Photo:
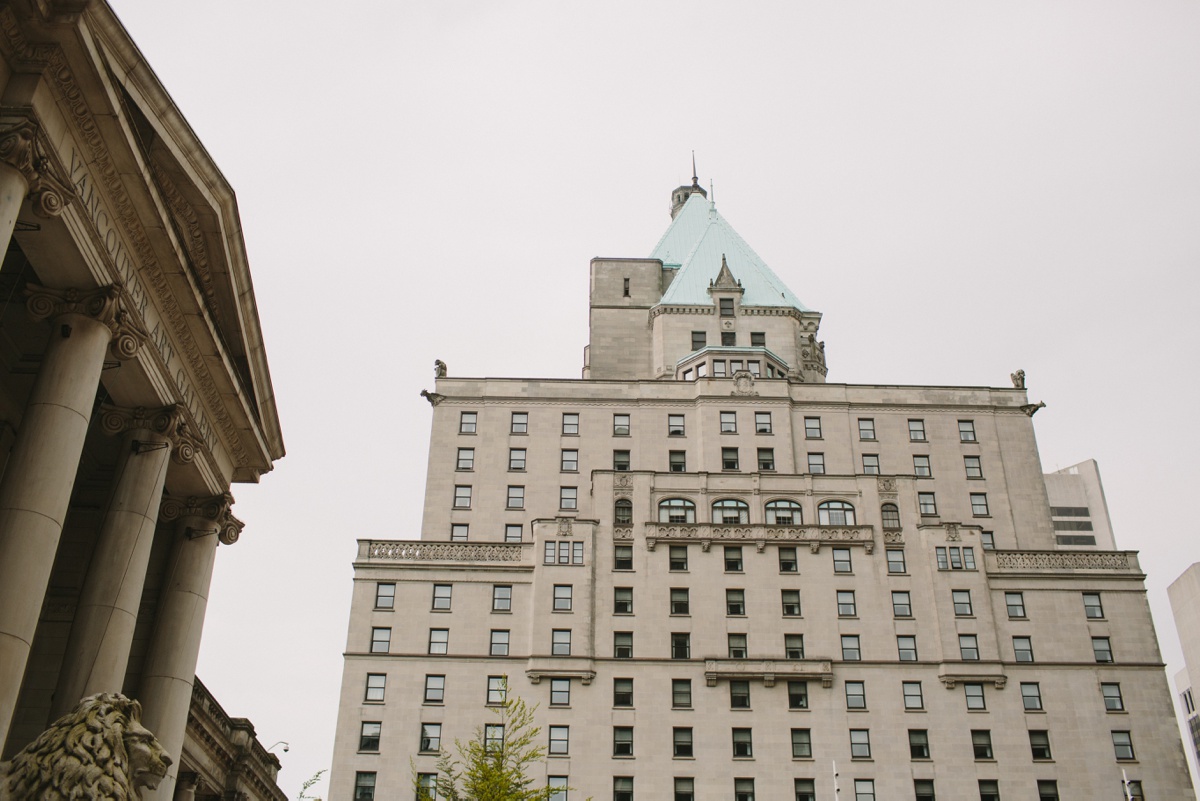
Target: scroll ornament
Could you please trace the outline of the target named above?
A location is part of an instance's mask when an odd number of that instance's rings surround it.
[[[0,129],[0,160],[20,172],[29,185],[29,195],[34,213],[43,218],[58,217],[75,195],[74,191],[64,182],[53,174],[51,164],[38,138],[39,126],[27,117],[21,116]]]
[[[75,314],[93,318],[109,328],[112,335],[110,350],[113,356],[119,360],[132,359],[150,334],[121,304],[122,289],[114,284],[90,290],[68,289],[54,289],[31,285],[25,289],[27,295],[26,306],[29,313],[36,320],[48,319],[68,314]]]
[[[165,498],[160,507],[159,518],[165,522],[172,522],[187,518],[199,518],[216,524],[216,532],[221,543],[229,546],[237,541],[245,524],[230,513],[234,498],[229,492],[218,495],[205,498],[190,497],[185,500],[173,498]]]
[[[150,430],[166,439],[170,446],[172,459],[178,464],[187,464],[193,461],[201,440],[191,433],[182,404],[173,404],[165,407],[150,409],[138,407],[132,409],[108,405],[102,407],[100,418],[101,427],[106,434],[115,435],[138,429]]]

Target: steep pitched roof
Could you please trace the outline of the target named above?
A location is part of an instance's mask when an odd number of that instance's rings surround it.
[[[732,274],[741,284],[744,291],[741,301],[742,305],[759,306],[788,306],[803,311],[809,311],[719,213],[714,204],[699,194],[693,194],[678,213],[649,257],[663,261],[664,266],[678,266],[678,273],[660,301],[660,305],[705,305],[713,303],[708,293],[709,282],[715,280],[721,270],[723,255]]]

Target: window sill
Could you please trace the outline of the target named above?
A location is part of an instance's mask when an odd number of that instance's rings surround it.
[[[869,712],[869,709],[865,708],[848,708],[846,711],[850,713],[864,713]]]
[[[450,609],[431,609],[429,612],[439,614],[446,613],[450,613],[453,611]]]
[[[384,705],[386,702],[382,700],[368,700],[364,699],[363,704],[368,705]]]
[[[680,756],[676,755],[671,758],[676,761],[694,761],[696,757],[692,756]]]
[[[524,511],[524,506],[506,506],[506,511]]]
[[[570,755],[569,754],[547,753],[547,759],[569,759]]]
[[[971,481],[980,481],[985,480],[985,476],[967,476],[966,478]]]
[[[1024,714],[1046,714],[1045,709],[1024,709]]]
[[[517,468],[509,467],[507,472],[514,473],[525,473],[527,469],[523,468]]]
[[[382,612],[391,613],[395,611],[394,608],[384,607],[375,607],[372,611],[378,612]]]
[[[619,755],[615,754],[611,757],[614,759],[625,760],[631,760],[636,758],[632,755],[626,754]]]
[[[988,514],[973,514],[973,517],[979,519],[990,519],[992,515]]]
[[[457,473],[469,473],[474,472],[473,468],[467,468],[457,467],[455,471]]]
[[[444,702],[440,701],[424,701],[421,706],[440,707],[444,707]],[[375,702],[378,703],[384,703],[382,702]]]
[[[912,708],[903,710],[907,713],[925,713],[928,711],[923,708],[918,709],[916,708]]]

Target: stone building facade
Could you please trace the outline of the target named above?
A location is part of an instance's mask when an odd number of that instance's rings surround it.
[[[1197,706],[1195,689],[1200,686],[1200,628],[1196,625],[1200,617],[1200,563],[1194,563],[1167,588],[1176,628],[1184,657],[1184,668],[1176,673],[1175,684],[1179,705],[1178,709],[1188,736],[1193,769],[1200,777],[1200,713]]]
[[[425,783],[435,774],[437,750],[497,722],[492,710],[508,691],[535,704],[547,758],[537,778],[565,788],[557,798],[771,801],[842,799],[1115,799],[1126,776],[1134,798],[1193,799],[1177,730],[1162,714],[1170,698],[1135,551],[1058,549],[1033,429],[1034,411],[1021,380],[1006,388],[830,384],[817,313],[804,306],[729,225],[695,182],[672,193],[672,223],[648,259],[597,259],[591,265],[590,339],[581,380],[438,376],[433,392],[431,444],[421,540],[359,540],[330,793],[332,799],[404,798],[413,795],[411,766]]]
[[[145,721],[177,763],[154,797],[171,799],[188,713],[207,596],[218,545],[236,542],[243,525],[232,513],[231,483],[257,481],[284,451],[234,194],[104,0],[16,0],[0,4],[0,280],[0,676],[0,743],[7,758],[83,697],[99,691],[121,691],[142,701]]]

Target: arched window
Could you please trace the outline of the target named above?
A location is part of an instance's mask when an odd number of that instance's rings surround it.
[[[775,500],[767,503],[765,507],[766,523],[777,525],[802,525],[802,510],[799,503],[789,500]]]
[[[898,507],[896,504],[886,503],[881,506],[882,526],[885,529],[900,529],[901,525]]]
[[[819,525],[855,525],[855,511],[852,505],[843,501],[832,500],[822,502],[818,508]]]
[[[712,522],[718,524],[744,524],[749,522],[749,507],[745,502],[734,499],[725,499],[714,502],[712,506]]]
[[[615,502],[615,525],[632,525],[633,509],[632,502],[626,499],[622,499]]]
[[[673,498],[659,501],[659,523],[695,523],[695,504],[688,500],[680,498]]]

